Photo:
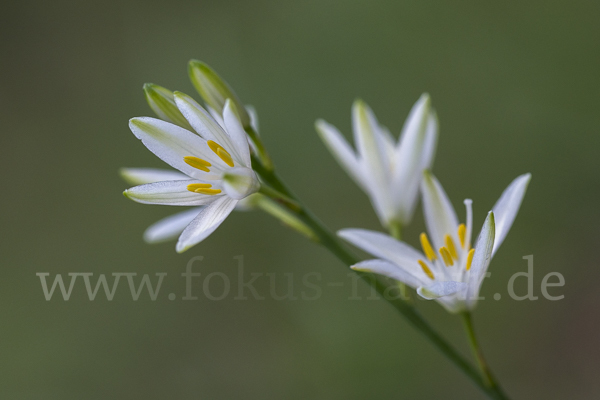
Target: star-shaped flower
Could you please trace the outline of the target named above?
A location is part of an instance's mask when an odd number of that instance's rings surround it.
[[[422,252],[383,233],[359,229],[345,229],[338,232],[339,236],[365,251],[375,255],[379,259],[364,261],[351,267],[356,270],[372,272],[390,277],[416,289],[419,295],[427,299],[435,299],[451,312],[470,310],[475,307],[480,289],[491,259],[505,238],[514,220],[519,209],[531,176],[527,174],[519,176],[507,187],[493,208],[488,214],[474,247],[471,247],[472,223],[472,201],[468,199],[464,201],[466,208],[466,223],[459,223],[454,209],[441,185],[434,176],[426,171],[422,185],[422,192],[425,218],[429,237],[425,232],[420,235]]]

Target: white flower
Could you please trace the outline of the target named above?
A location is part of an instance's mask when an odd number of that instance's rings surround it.
[[[435,299],[451,312],[458,312],[475,308],[481,286],[491,259],[505,238],[514,220],[519,209],[531,176],[527,174],[517,177],[505,190],[486,218],[474,248],[471,248],[472,222],[472,201],[468,199],[464,201],[466,208],[466,224],[459,224],[456,214],[441,185],[430,173],[426,172],[422,186],[425,219],[431,242],[425,233],[419,235],[423,252],[418,251],[409,245],[382,233],[359,229],[345,229],[338,232],[339,236],[360,248],[378,257],[378,259],[365,261],[352,266],[354,270],[373,272],[390,277],[416,289],[419,295],[427,299]]]
[[[158,204],[184,206],[203,206],[183,231],[176,246],[177,252],[183,252],[207,237],[217,228],[235,207],[239,201],[258,191],[260,185],[257,177],[251,166],[250,153],[248,139],[231,102],[226,102],[222,115],[223,126],[216,122],[213,117],[190,97],[181,93],[175,93],[174,98],[177,107],[195,132],[190,131],[173,124],[158,119],[146,117],[134,118],[130,121],[130,128],[134,134],[151,151],[168,164],[184,174],[172,176],[167,180],[144,184],[127,190],[123,193],[132,200],[146,204]],[[174,228],[185,223],[193,211],[188,214],[173,216],[167,227]]]
[[[192,221],[198,214],[203,206],[199,206],[171,215],[156,222],[147,228],[143,235],[144,240],[148,243],[153,244],[176,239]],[[190,178],[187,175],[173,170],[146,168],[122,168],[120,172],[123,179],[133,185],[139,185],[164,181],[177,180],[186,180]],[[237,211],[247,211],[253,209],[254,205],[252,200],[257,194],[246,197],[239,201],[234,209]]]
[[[437,141],[437,118],[430,106],[430,97],[424,93],[413,107],[404,125],[400,138],[397,142],[385,127],[379,124],[370,108],[363,102],[358,100],[354,103],[352,112],[353,120],[354,141],[357,149],[356,153],[335,127],[322,120],[316,122],[317,131],[326,145],[340,164],[369,197],[383,226],[388,228],[394,224],[406,225],[410,222],[417,202],[423,170],[431,168]]]

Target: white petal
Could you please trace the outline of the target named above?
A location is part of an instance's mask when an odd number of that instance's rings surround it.
[[[316,129],[323,142],[343,169],[347,171],[350,176],[357,184],[361,188],[366,191],[368,190],[366,185],[364,172],[361,168],[360,164],[353,150],[338,130],[332,125],[323,120],[317,120],[315,124]]]
[[[449,281],[443,282],[434,282],[433,284],[426,286],[422,286],[417,289],[417,293],[422,297],[429,300],[435,299],[446,296],[454,294],[464,290],[467,286],[467,284],[463,282]]]
[[[386,276],[404,283],[412,288],[416,288],[423,285],[424,281],[418,277],[414,276],[412,272],[406,270],[399,266],[388,261],[376,259],[374,260],[367,260],[351,266],[352,269],[359,271],[375,273]]]
[[[206,109],[215,121],[224,129],[225,129],[225,126],[223,118],[219,113],[209,106],[207,104]]]
[[[120,168],[120,176],[128,183],[134,185],[138,185],[163,181],[180,180],[186,180],[190,178],[186,175],[177,171],[163,169],[143,168]]]
[[[433,165],[436,150],[437,146],[438,134],[438,124],[439,126],[437,115],[434,111],[431,111],[429,115],[427,126],[425,142],[423,150],[422,163],[422,169],[431,169]]]
[[[516,178],[504,191],[492,210],[494,212],[496,231],[493,253],[494,255],[505,238],[512,225],[520,207],[531,178],[531,174],[525,174]]]
[[[492,250],[494,246],[495,229],[494,212],[489,212],[473,249],[475,249],[468,277],[468,287],[466,297],[466,301],[470,309],[474,308],[479,291],[492,257]]]
[[[180,254],[206,238],[222,223],[235,207],[238,201],[230,198],[226,196],[222,196],[202,209],[198,215],[186,228],[181,235],[176,246],[176,251]]]
[[[220,197],[224,197],[224,194],[210,195],[206,195],[192,192],[187,189],[187,185],[195,183],[203,183],[196,180],[179,180],[177,181],[166,181],[146,184],[134,187],[129,189],[124,192],[125,196],[139,203],[148,204],[170,205],[181,206],[195,206],[204,205],[214,201]]]
[[[235,152],[239,155],[242,166],[250,168],[251,167],[250,152],[248,137],[234,109],[233,110],[234,104],[228,98],[225,103],[223,114],[223,119],[225,124],[226,130],[230,137],[235,148]]]
[[[389,166],[394,164],[394,159],[396,148],[396,141],[391,133],[388,128],[380,124],[379,127],[379,135],[381,136],[384,146],[386,155],[389,161],[388,162]]]
[[[422,186],[423,200],[423,209],[427,228],[436,249],[445,246],[444,235],[450,234],[455,243],[459,243],[457,234],[458,224],[458,220],[454,209],[441,185],[437,180],[430,172],[426,171],[423,176]]]
[[[431,154],[425,154],[426,150],[430,152],[437,134],[435,124],[429,130],[430,100],[428,94],[423,94],[413,107],[405,124],[396,150],[395,161],[392,177],[392,196],[398,213],[397,217],[402,224],[409,224],[416,206],[425,163],[424,156],[431,157]]]
[[[256,192],[261,188],[256,174],[252,169],[243,167],[234,167],[236,168],[231,168],[223,175],[223,187],[225,192],[233,199],[240,200]]]
[[[210,180],[221,178],[220,170],[224,169],[225,165],[221,159],[208,147],[205,140],[193,133],[170,123],[157,119],[148,117],[132,118],[129,125],[134,135],[152,152],[168,164],[189,176],[198,179],[205,179]],[[205,172],[192,167],[184,162],[185,156],[193,156],[206,160],[212,164],[210,173]]]
[[[425,256],[407,244],[399,241],[384,233],[362,229],[342,229],[337,232],[338,236],[351,243],[357,247],[375,256],[389,261],[410,270],[421,271],[417,260],[426,260]]]
[[[364,182],[370,187],[371,199],[380,218],[382,223],[387,226],[395,216],[395,208],[390,195],[390,167],[384,140],[380,131],[380,126],[371,110],[364,102],[358,100],[354,102],[352,115],[355,143],[362,168],[368,178]]]
[[[387,167],[386,163],[387,159],[384,141],[380,132],[380,126],[372,110],[361,100],[358,100],[353,103],[352,114],[353,128],[355,143],[359,156],[364,159],[373,173],[387,175]]]
[[[237,148],[230,137],[220,125],[213,119],[211,115],[192,98],[180,92],[175,92],[174,97],[177,105],[179,109],[197,133],[206,140],[211,140],[217,143],[227,150],[239,162],[241,158],[237,151]]]
[[[259,132],[259,122],[258,115],[256,110],[253,106],[249,105],[246,105],[246,110],[250,118],[250,125],[254,131],[258,134]]]
[[[192,209],[177,213],[158,221],[149,227],[147,229],[144,233],[144,240],[148,243],[157,243],[170,240],[175,239],[181,234],[187,225],[197,216],[201,209],[202,208],[192,208]]]

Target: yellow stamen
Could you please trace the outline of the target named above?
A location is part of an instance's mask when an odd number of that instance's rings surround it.
[[[194,192],[198,189],[205,189],[210,188],[213,186],[210,184],[199,183],[195,184],[191,184],[187,185],[187,190]]]
[[[460,224],[458,228],[458,235],[461,245],[461,247],[465,248],[466,232],[466,228],[465,224]]]
[[[218,155],[225,163],[231,167],[235,167],[231,156],[222,146],[215,142],[211,140],[210,140],[206,142],[208,145],[214,153]]]
[[[198,190],[197,188],[194,192],[199,194],[214,195],[221,193],[221,191],[222,190],[218,189],[200,188]]]
[[[469,271],[471,267],[472,262],[475,250],[476,249],[471,249],[468,254],[467,259],[466,266],[466,270]]]
[[[204,160],[197,157],[190,156],[186,156],[185,158],[184,156],[184,162],[192,167],[206,172],[210,172],[209,168],[212,164]]]
[[[220,149],[217,150],[217,155],[228,165],[231,167],[234,167],[234,163],[229,153],[224,150]]]
[[[420,260],[418,260],[418,262],[420,265],[423,271],[430,279],[434,280],[435,278],[433,273],[431,270],[424,261]]]
[[[425,233],[421,233],[420,237],[420,241],[424,252],[430,262],[438,258],[437,257],[430,243],[426,234]]]
[[[453,259],[458,260],[458,255],[453,241],[450,235],[446,234],[444,238],[445,240],[446,247],[448,250]]]
[[[441,247],[439,250],[440,255],[441,255],[443,260],[447,267],[453,266],[453,261],[449,251],[446,247]]]

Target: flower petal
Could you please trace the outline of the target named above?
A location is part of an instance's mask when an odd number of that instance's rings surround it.
[[[146,184],[127,189],[124,193],[125,196],[139,203],[146,204],[171,205],[178,206],[198,206],[210,203],[221,197],[226,197],[224,194],[210,195],[201,194],[192,192],[187,189],[187,185],[202,182],[195,180],[179,180],[175,181],[166,181]]]
[[[237,111],[234,109],[235,105],[228,98],[225,103],[223,114],[223,118],[226,129],[226,133],[230,136],[235,152],[239,155],[242,166],[249,168],[251,167],[250,150],[248,136],[241,123],[238,118]]]
[[[468,285],[466,297],[466,303],[471,310],[476,303],[479,291],[492,257],[492,250],[494,246],[495,228],[494,214],[491,210],[487,216],[474,247],[474,253],[468,277]]]
[[[182,180],[189,180],[188,176],[180,172],[171,170],[147,168],[120,168],[120,176],[128,183],[134,185],[138,185],[163,181]]]
[[[219,144],[234,156],[239,163],[243,160],[238,153],[237,148],[233,142],[229,134],[220,126],[218,122],[213,119],[212,116],[193,99],[189,96],[180,92],[175,92],[174,96],[177,106],[197,133],[206,140],[211,140]]]
[[[417,289],[417,293],[422,297],[429,300],[435,299],[457,293],[466,289],[467,284],[463,282],[451,281],[446,281],[442,282],[435,282],[427,286],[422,286]]]
[[[436,250],[445,245],[444,240],[444,235],[449,234],[453,238],[455,243],[458,243],[457,231],[458,227],[458,220],[454,209],[441,185],[438,181],[429,171],[425,171],[423,175],[423,180],[421,185],[423,197],[423,208],[426,225]]]
[[[397,265],[385,260],[375,259],[373,260],[366,260],[352,266],[350,267],[354,270],[375,273],[386,276],[404,283],[412,288],[416,288],[424,284],[424,281],[420,278],[416,276],[410,271],[408,271]]]
[[[529,183],[531,179],[531,174],[527,173],[518,177],[506,188],[497,202],[492,209],[494,213],[496,224],[496,233],[492,255],[495,253],[505,238],[512,225],[520,207]]]
[[[399,241],[384,233],[362,229],[343,229],[337,232],[338,236],[351,243],[357,247],[375,256],[389,261],[410,270],[421,271],[418,260],[426,260],[425,256],[407,244]]]
[[[380,126],[372,110],[362,100],[357,100],[353,105],[352,119],[355,142],[361,167],[368,178],[364,182],[370,190],[368,191],[372,202],[381,222],[384,226],[388,226],[395,218],[395,208],[392,200],[390,196],[390,178],[391,170],[383,136]]]
[[[416,207],[420,184],[423,175],[425,150],[430,151],[437,134],[435,124],[429,128],[430,100],[428,94],[423,94],[413,107],[405,123],[396,151],[392,177],[391,194],[398,213],[397,218],[404,225],[409,223]]]
[[[433,165],[434,161],[435,154],[437,146],[438,134],[438,127],[439,125],[437,115],[434,110],[429,113],[426,133],[425,142],[423,150],[422,160],[422,169],[431,169]]]
[[[332,125],[323,120],[317,120],[315,124],[316,129],[323,142],[341,166],[350,176],[363,190],[367,191],[366,177],[356,156],[353,150],[338,130]]]
[[[132,118],[129,125],[132,132],[148,149],[165,162],[175,168],[192,178],[211,180],[220,178],[221,174],[214,171],[219,172],[225,165],[221,159],[208,147],[205,140],[193,133],[170,123],[158,119],[147,117]],[[204,172],[191,166],[184,162],[185,156],[191,156],[198,157],[212,163],[211,173]]]
[[[175,250],[180,254],[200,242],[210,235],[222,223],[235,207],[238,201],[222,195],[213,202],[202,209],[198,215],[187,227],[180,236]]]
[[[253,130],[258,134],[259,132],[259,123],[258,114],[255,108],[251,105],[246,105],[246,110],[249,116],[250,120],[250,125]]]
[[[148,243],[152,244],[175,239],[179,236],[190,222],[197,216],[201,209],[202,208],[194,208],[181,212],[175,214],[160,220],[148,227],[144,234],[144,240]]]

